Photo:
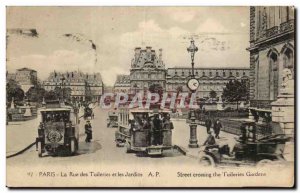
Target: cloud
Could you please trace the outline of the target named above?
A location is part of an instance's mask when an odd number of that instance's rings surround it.
[[[197,27],[196,32],[197,33],[228,33],[229,31],[225,26],[216,20],[210,18],[208,19],[207,19]]]
[[[195,17],[197,13],[195,10],[192,10],[188,8],[179,8],[181,9],[175,8],[168,8],[170,9],[166,9],[167,16],[168,14],[172,20],[179,22],[184,23],[192,21]]]

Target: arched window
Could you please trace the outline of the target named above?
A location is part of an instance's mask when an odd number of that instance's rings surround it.
[[[277,53],[272,51],[273,52],[269,53],[269,84],[270,100],[276,100],[278,95],[278,75],[279,77],[278,68],[278,55]]]
[[[293,54],[294,55],[292,50],[290,48],[286,48],[284,52],[283,53],[283,67],[286,68],[290,69],[293,74],[294,77],[294,58]]]

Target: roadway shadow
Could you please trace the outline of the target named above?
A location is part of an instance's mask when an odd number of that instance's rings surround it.
[[[100,143],[96,140],[97,141],[92,141],[89,143],[83,142],[79,142],[79,148],[77,152],[77,155],[89,154],[94,153],[99,150],[103,148],[102,147]]]

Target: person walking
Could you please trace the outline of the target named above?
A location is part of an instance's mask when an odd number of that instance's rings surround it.
[[[218,118],[214,124],[213,128],[215,133],[215,138],[219,139],[219,134],[222,127],[222,125],[220,121],[219,120]]]
[[[86,143],[90,143],[92,138],[92,127],[90,121],[88,120],[85,125],[85,129],[86,137],[85,141]]]
[[[205,125],[207,129],[207,133],[209,133],[212,123],[211,119],[208,117],[207,118],[205,121]]]

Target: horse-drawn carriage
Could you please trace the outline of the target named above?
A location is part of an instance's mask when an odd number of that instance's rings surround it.
[[[200,152],[200,164],[207,166],[225,166],[232,165],[236,166],[243,165],[263,166],[269,164],[281,163],[285,160],[283,154],[285,144],[290,138],[283,134],[275,134],[263,137],[258,139],[256,131],[256,122],[244,122],[241,126],[241,135],[236,139],[237,143],[236,143],[231,152],[228,145],[218,146],[220,145],[207,146],[203,152]]]
[[[142,152],[148,155],[162,155],[163,151],[167,149],[172,149],[172,133],[173,125],[170,119],[170,111],[168,110],[157,109],[151,110],[134,108],[132,109],[120,109],[120,114],[119,127],[117,132],[116,130],[116,144],[120,147],[125,146],[127,153],[134,152]]]
[[[54,103],[46,104],[45,108],[41,109],[39,113],[40,123],[38,130],[38,136],[36,139],[36,149],[38,152],[38,156],[42,158],[42,154],[47,152],[51,154],[55,154],[70,155],[75,154],[78,149],[79,130],[78,126],[79,122],[78,113],[78,109],[70,106],[63,105],[58,102]]]

